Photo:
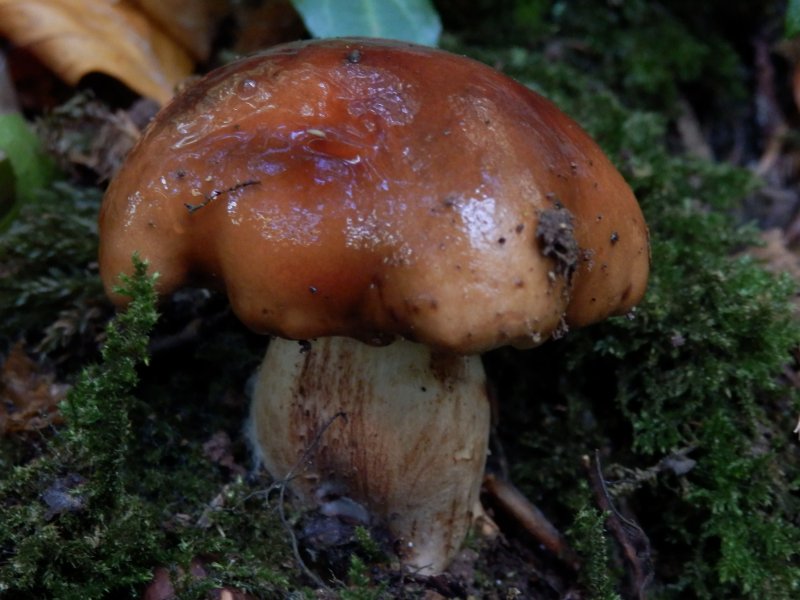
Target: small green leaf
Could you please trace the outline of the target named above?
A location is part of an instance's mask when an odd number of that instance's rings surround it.
[[[316,38],[358,36],[393,39],[433,46],[437,45],[442,28],[439,16],[430,0],[293,0],[294,7],[300,14],[309,32]]]
[[[52,161],[43,153],[39,140],[21,114],[13,112],[0,115],[0,152],[4,153],[11,167],[15,180],[15,201],[8,206],[3,205],[3,209],[0,213],[0,232],[13,220],[21,205],[32,200],[37,189],[44,187],[52,181],[55,171]]]
[[[792,38],[800,34],[800,0],[788,0],[785,19],[785,36],[788,38]]]

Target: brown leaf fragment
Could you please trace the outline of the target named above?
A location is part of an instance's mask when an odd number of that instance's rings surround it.
[[[180,567],[175,566],[171,570],[163,566],[158,566],[153,573],[153,578],[145,590],[141,600],[173,600],[178,597],[173,582],[181,579],[186,578],[186,572]],[[196,581],[203,581],[208,575],[208,574],[201,560],[193,558],[189,566],[189,579]]]
[[[232,443],[228,434],[223,431],[218,431],[207,441],[203,445],[203,450],[204,456],[213,462],[230,470],[235,475],[245,475],[247,470],[236,462],[232,450]]]
[[[143,600],[171,600],[176,598],[175,588],[172,582],[169,570],[165,567],[157,567],[154,571],[152,580],[145,590],[144,594],[142,597]]]
[[[789,248],[787,237],[780,229],[774,228],[760,233],[763,242],[762,246],[748,249],[747,253],[759,259],[767,270],[775,274],[785,273],[800,283],[800,253]]]
[[[58,410],[58,404],[66,395],[69,385],[55,382],[53,374],[44,372],[24,351],[21,344],[17,344],[11,350],[5,360],[0,371],[0,435],[36,431],[61,422],[61,416]]]
[[[791,68],[790,81],[792,94],[796,109],[800,111],[800,38],[796,37],[785,39],[771,46],[768,46],[768,50],[776,52],[784,58],[789,64]],[[764,61],[759,61],[758,66],[763,70]],[[763,45],[768,45],[762,40],[755,40]]]
[[[109,75],[119,80],[138,93],[164,103],[170,99],[176,86],[191,73],[193,65],[187,50],[159,27],[130,0],[114,2],[107,0],[0,0],[0,35],[28,51],[70,85],[75,85],[87,74],[97,72]]]
[[[212,591],[210,597],[214,600],[256,600],[256,597],[245,592],[231,588],[226,587]]]
[[[747,253],[761,261],[764,268],[771,272],[779,275],[784,274],[789,276],[796,282],[800,283],[800,252],[795,248],[789,247],[793,237],[796,242],[800,228],[800,219],[790,226],[787,234],[776,228],[765,231],[760,234],[763,242],[762,246],[747,249]],[[792,304],[795,316],[800,315],[800,296],[795,295],[792,300]]]
[[[174,582],[189,579],[196,582],[203,582],[209,578],[209,573],[203,560],[194,557],[190,562],[188,577],[184,569],[177,567],[169,569],[163,566],[155,568],[153,578],[142,596],[142,600],[174,600],[180,597]],[[256,597],[243,591],[228,587],[219,587],[210,590],[204,597],[210,600],[257,600]]]
[[[141,127],[134,119],[135,111],[157,106],[154,101],[141,99],[133,104],[130,112],[121,110],[112,111],[107,105],[94,98],[91,93],[74,95],[69,101],[50,112],[40,128],[47,149],[62,170],[68,173],[80,173],[79,169],[88,169],[97,174],[98,181],[106,181],[110,179],[140,136]]]

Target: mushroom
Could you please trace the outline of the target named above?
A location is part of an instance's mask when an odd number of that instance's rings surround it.
[[[120,303],[112,287],[120,273],[130,271],[130,256],[137,251],[159,273],[158,288],[164,295],[191,281],[225,290],[236,315],[253,330],[274,336],[258,375],[252,402],[251,434],[260,459],[274,478],[286,479],[299,504],[388,528],[405,563],[425,573],[441,572],[456,553],[480,508],[478,496],[485,462],[490,417],[480,353],[499,346],[533,347],[564,331],[629,311],[644,294],[649,267],[648,232],[637,202],[621,175],[584,131],[546,99],[483,64],[439,50],[384,40],[343,39],[286,44],[221,67],[182,92],[155,118],[110,185],[101,210],[100,268],[109,295]]]

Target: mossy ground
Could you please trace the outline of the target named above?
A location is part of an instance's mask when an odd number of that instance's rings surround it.
[[[353,560],[334,553],[317,572],[341,598],[420,597],[431,589],[444,596],[509,597],[515,590],[527,597],[555,598],[570,589],[586,598],[631,597],[630,570],[589,489],[581,457],[598,453],[614,504],[645,532],[654,569],[647,591],[657,598],[791,598],[800,589],[800,461],[792,432],[800,407],[795,392],[781,376],[800,340],[800,330],[789,306],[798,283],[768,274],[746,251],[757,232],[733,219],[738,204],[760,184],[750,173],[739,167],[693,158],[676,149],[673,125],[682,98],[698,96],[714,146],[727,148],[726,126],[742,116],[748,91],[741,74],[748,69],[729,29],[748,21],[770,23],[772,3],[627,2],[623,3],[522,1],[471,3],[470,9],[446,12],[455,2],[440,2],[451,31],[444,45],[490,63],[552,98],[597,138],[634,188],[651,229],[653,270],[647,297],[633,315],[614,319],[530,351],[498,350],[485,358],[502,407],[497,438],[516,482],[569,536],[585,565],[577,576],[522,536],[511,535],[505,544],[475,544],[450,579],[431,582],[402,575],[363,531],[341,541]],[[246,412],[246,384],[266,344],[232,319],[221,298],[198,291],[184,292],[161,306],[157,324],[145,275],[135,281],[137,304],[108,330],[102,357],[95,342],[112,310],[102,298],[94,261],[94,217],[101,197],[98,189],[57,184],[0,236],[0,334],[6,345],[21,339],[75,386],[65,409],[66,425],[0,441],[0,596],[12,598],[139,598],[159,565],[172,572],[180,598],[203,598],[210,589],[230,586],[263,598],[314,597],[313,583],[297,564],[268,481],[251,473],[241,429]],[[193,561],[202,563],[203,578],[189,576]],[[301,515],[288,514],[288,523],[301,527]],[[78,375],[88,361],[102,362]]]

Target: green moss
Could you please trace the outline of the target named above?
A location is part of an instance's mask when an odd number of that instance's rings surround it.
[[[612,574],[613,570],[609,557],[608,542],[604,529],[605,514],[587,504],[578,511],[571,527],[567,532],[568,538],[572,546],[582,560],[582,566],[580,576],[588,592],[590,600],[620,600],[620,596],[616,591],[616,584]]]
[[[592,64],[593,72],[606,82],[614,82],[623,97],[631,99],[631,104],[641,107],[672,110],[680,96],[682,87],[692,84],[725,82],[726,93],[743,97],[744,89],[737,83],[736,68],[740,64],[733,49],[710,28],[702,38],[694,35],[685,22],[677,17],[667,4],[635,0],[612,5],[586,1],[573,3],[555,16],[560,32],[581,40],[583,45],[572,57],[585,66]]]
[[[193,503],[189,523],[177,524],[175,534],[185,567],[192,558],[211,557],[205,566],[209,576],[200,581],[185,579],[179,590],[182,598],[204,598],[203,593],[211,589],[229,586],[262,597],[275,597],[303,587],[298,583],[299,573],[293,573],[286,532],[281,523],[274,504],[270,504],[263,493],[239,479],[222,487],[213,498],[208,498],[208,504]]]
[[[0,568],[0,579],[10,597],[27,594],[31,597],[77,598],[102,598],[113,590],[129,596],[136,586],[149,579],[152,565],[161,558],[162,533],[157,526],[158,515],[144,499],[127,492],[130,426],[128,417],[132,391],[137,381],[136,366],[147,361],[148,334],[157,318],[152,278],[146,275],[144,263],[136,262],[136,275],[122,283],[121,293],[134,297],[129,310],[108,327],[108,337],[103,349],[104,365],[87,368],[63,404],[62,410],[68,422],[60,437],[52,442],[44,455],[26,465],[17,467],[0,485],[0,547],[4,548]]]
[[[339,596],[340,600],[378,600],[385,597],[385,589],[381,586],[374,586],[371,580],[368,566],[359,556],[354,554],[351,558],[348,573],[348,584],[347,588],[340,591]]]
[[[743,66],[735,47],[720,31],[719,22],[722,15],[735,24],[749,25],[769,10],[768,3],[736,2],[716,3],[716,10],[685,2],[651,2],[647,0],[628,0],[621,2],[534,0],[503,0],[499,2],[478,2],[466,9],[460,5],[459,16],[452,16],[451,31],[457,32],[459,39],[485,47],[505,50],[514,45],[570,63],[583,73],[591,73],[593,81],[603,81],[624,99],[628,106],[675,114],[678,100],[689,91],[703,98],[709,110],[729,109],[746,96],[741,74]]]
[[[371,562],[377,562],[386,559],[385,553],[378,542],[373,538],[369,530],[365,527],[359,525],[355,527],[354,532],[355,540],[359,547],[359,551]]]
[[[205,557],[208,577],[201,581],[175,579],[183,597],[203,597],[202,592],[225,584],[266,596],[286,593],[290,581],[282,565],[291,564],[284,532],[274,511],[252,487],[238,479],[226,484],[216,466],[202,458],[202,440],[188,441],[164,413],[156,413],[157,404],[145,405],[133,395],[139,380],[139,368],[148,363],[149,333],[157,319],[152,277],[146,275],[144,263],[137,262],[135,276],[125,280],[120,292],[133,298],[127,310],[109,324],[100,364],[86,368],[61,408],[67,423],[36,460],[14,468],[0,484],[0,589],[4,597],[75,598],[140,597],[142,587],[151,580],[155,566],[186,567],[194,558]]]
[[[45,351],[70,345],[73,338],[94,333],[91,328],[91,313],[102,301],[102,288],[97,273],[97,215],[100,203],[100,191],[94,188],[81,188],[57,181],[49,188],[38,191],[35,199],[25,203],[7,231],[0,235],[0,302],[0,342],[26,337],[32,341],[42,341]],[[79,347],[73,344],[70,350],[81,357]],[[48,330],[61,317],[62,323]]]

